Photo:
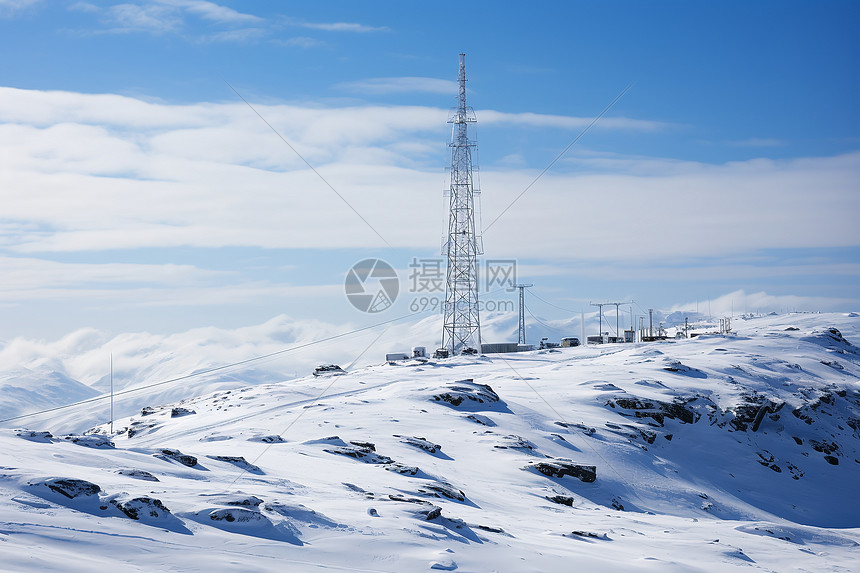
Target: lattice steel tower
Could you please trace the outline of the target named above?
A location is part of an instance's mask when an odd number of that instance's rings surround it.
[[[474,110],[466,105],[465,54],[459,54],[459,83],[458,105],[449,116],[449,123],[453,124],[451,148],[452,158],[450,171],[449,208],[449,219],[447,240],[443,246],[443,254],[447,255],[446,290],[443,325],[442,348],[446,349],[453,355],[465,352],[481,352],[481,343],[478,292],[478,271],[477,256],[482,254],[480,246],[481,242],[476,232],[475,204],[474,198],[477,191],[473,184],[472,148],[477,145],[467,137],[467,124],[476,122]]]

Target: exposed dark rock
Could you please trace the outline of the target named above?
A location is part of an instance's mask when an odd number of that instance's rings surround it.
[[[546,496],[546,499],[554,503],[568,506],[573,507],[574,498],[572,496],[556,495],[554,496]]]
[[[245,507],[258,507],[264,500],[252,495],[247,497],[236,499],[229,500],[225,501],[225,505]]]
[[[328,448],[323,450],[328,453],[350,457],[367,463],[378,464],[390,464],[394,463],[393,458],[375,453],[375,450],[368,448],[354,445],[352,446],[344,446]]]
[[[735,417],[728,422],[736,431],[746,431],[752,423],[753,424],[761,408],[766,403],[766,399],[762,396],[755,394],[746,393],[741,396],[742,402],[731,409]]]
[[[793,479],[798,480],[805,474],[796,466],[790,462],[786,462],[786,466],[791,474]]]
[[[173,407],[171,410],[171,417],[179,417],[189,415],[196,414],[196,411],[182,407]]]
[[[140,415],[142,416],[146,416],[154,414],[158,410],[154,407],[150,406],[144,406],[141,410]]]
[[[690,367],[681,363],[680,361],[667,359],[666,364],[663,368],[663,370],[697,378],[706,378],[707,376],[705,373],[695,368]]]
[[[126,431],[128,439],[133,437],[133,436],[145,433],[149,430],[158,427],[158,424],[149,422],[139,421],[133,421],[129,426]]]
[[[122,475],[130,477],[147,481],[159,481],[157,477],[147,471],[138,469],[121,469],[116,471],[116,473]]]
[[[803,421],[809,425],[813,425],[814,419],[805,412],[806,406],[792,410],[792,414],[799,419]]]
[[[436,482],[423,485],[423,486],[417,490],[422,493],[436,497],[444,497],[449,499],[463,502],[466,498],[464,492],[447,483],[441,482]]]
[[[835,456],[829,455],[825,455],[824,458],[829,464],[833,465],[837,465],[839,464],[839,460]]]
[[[656,432],[642,429],[639,429],[639,432],[643,440],[649,444],[653,444],[657,436]]]
[[[592,532],[576,530],[571,532],[570,534],[578,537],[582,537],[594,539],[609,539],[605,534],[599,534]]]
[[[245,460],[246,459],[242,456],[207,455],[207,457],[214,460],[230,463],[246,471],[254,473],[262,473],[262,470],[257,466]]]
[[[414,466],[410,466],[396,462],[389,463],[385,463],[383,466],[385,470],[397,473],[404,475],[408,475],[412,476],[416,475],[420,471],[418,467]]]
[[[114,448],[115,444],[106,436],[101,434],[95,434],[91,435],[69,435],[63,436],[63,439],[79,445],[94,448]]]
[[[794,436],[793,437],[793,438],[797,445],[801,445],[803,444],[803,440],[801,438]]]
[[[269,435],[265,436],[256,436],[248,439],[248,441],[260,442],[265,443],[281,443],[285,442],[284,438],[279,435]]]
[[[465,417],[468,419],[479,424],[490,427],[496,426],[495,422],[494,422],[489,418],[485,416],[478,414],[470,414]]]
[[[465,379],[453,383],[447,386],[445,391],[433,395],[433,399],[437,401],[442,401],[458,407],[466,401],[475,404],[491,404],[500,402],[499,397],[489,385],[474,383],[473,379]]]
[[[587,483],[596,481],[596,466],[579,465],[568,461],[556,460],[552,461],[531,462],[524,469],[534,468],[541,473],[549,477],[560,478],[567,476],[573,477]]]
[[[562,421],[555,421],[554,424],[567,428],[573,427],[582,430],[585,435],[592,435],[596,432],[596,428],[586,426],[586,425],[579,423],[570,423]],[[611,408],[615,406],[610,404]]]
[[[479,525],[473,525],[478,529],[494,533],[504,533],[504,530],[502,528],[489,526],[485,525],[481,525],[477,524]]]
[[[359,441],[350,441],[349,443],[360,448],[368,450],[374,452],[376,451],[375,445],[374,443]]]
[[[142,496],[126,500],[112,499],[110,502],[128,517],[134,520],[138,520],[142,517],[150,517],[154,518],[163,517],[171,514],[168,508],[158,499],[147,496]]]
[[[839,446],[835,442],[831,442],[815,440],[808,440],[813,449],[816,451],[827,454],[831,454],[839,450]]]
[[[98,485],[81,479],[69,478],[51,478],[43,482],[48,488],[70,499],[93,496],[97,495],[102,490]]]
[[[620,511],[624,511],[624,507],[622,503],[618,500],[614,498],[613,498],[611,502],[611,505],[613,509]]]
[[[695,398],[687,401],[664,402],[640,399],[636,397],[618,397],[608,401],[606,405],[613,408],[617,407],[623,410],[629,410],[633,413],[619,412],[623,415],[632,416],[639,418],[651,418],[658,426],[663,426],[666,418],[679,420],[680,422],[692,424],[700,419],[700,414],[688,408],[687,404],[695,400]]]
[[[423,515],[427,521],[435,519],[441,516],[442,508],[431,504],[428,508],[420,510],[418,513],[419,515]]]
[[[416,513],[418,515],[429,521],[438,518],[441,514],[441,507],[435,505],[425,500],[417,498],[408,498],[404,496],[395,494],[391,494],[388,498],[392,501],[416,504],[422,506]]]
[[[178,450],[174,449],[162,449],[160,454],[156,454],[156,456],[162,459],[175,461],[188,467],[193,467],[197,465],[198,461],[196,457],[182,453]]]
[[[526,439],[516,435],[508,435],[503,437],[502,438],[502,442],[494,445],[494,448],[501,449],[512,449],[533,451],[537,448]]]
[[[16,430],[15,435],[22,438],[32,441],[39,442],[48,442],[52,441],[53,435],[48,431],[35,431],[23,429],[19,429],[21,430]]]
[[[214,521],[220,521],[244,523],[253,523],[267,521],[269,520],[257,511],[238,507],[233,508],[217,509],[209,513],[209,518]]]
[[[389,494],[389,498],[391,501],[400,502],[420,504],[430,504],[425,500],[418,498],[409,498],[399,494]]]
[[[422,437],[414,437],[410,436],[394,435],[394,437],[400,438],[400,441],[404,443],[423,450],[429,453],[436,453],[441,451],[441,445],[433,443]]]

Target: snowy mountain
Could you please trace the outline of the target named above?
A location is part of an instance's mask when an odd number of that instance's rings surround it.
[[[332,571],[567,571],[725,571],[730,570],[853,571],[860,555],[860,377],[860,323],[855,315],[790,314],[733,321],[735,334],[640,344],[593,346],[512,354],[371,365],[340,376],[301,378],[220,391],[170,404],[152,401],[131,417],[66,436],[50,424],[0,431],[2,517],[0,521],[0,553],[8,570],[84,571],[121,566],[139,570]]]

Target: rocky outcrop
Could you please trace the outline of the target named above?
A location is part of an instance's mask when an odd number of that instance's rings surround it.
[[[158,499],[147,496],[141,496],[128,499],[116,498],[110,500],[110,503],[131,519],[138,520],[142,517],[153,518],[162,518],[171,515],[170,510]]]
[[[155,457],[169,461],[174,461],[188,467],[193,467],[197,466],[198,462],[197,458],[194,456],[183,454],[178,450],[174,449],[161,449],[159,454],[155,454]]]
[[[252,473],[263,474],[262,470],[257,466],[245,460],[246,459],[242,456],[209,455],[207,457],[214,460],[230,463],[243,470]]]
[[[671,402],[663,402],[655,400],[647,400],[632,396],[622,396],[607,400],[606,406],[616,409],[623,415],[639,418],[647,418],[651,420],[657,425],[663,427],[667,418],[690,424],[697,422],[701,415],[687,406],[698,398],[693,398],[686,400],[681,399]]]
[[[488,407],[504,405],[499,396],[489,385],[476,383],[471,379],[464,379],[453,383],[446,386],[443,390],[432,396],[433,400],[446,403],[457,408],[476,409],[480,406],[486,406]]]
[[[572,477],[586,483],[590,483],[596,481],[596,467],[587,465],[576,464],[568,460],[555,459],[550,461],[531,462],[522,469],[533,469],[548,477],[559,478],[566,476]]]
[[[106,436],[101,434],[79,435],[70,434],[62,437],[62,439],[78,445],[94,448],[114,448],[115,444]]]
[[[436,453],[441,451],[442,446],[429,441],[425,438],[421,437],[394,435],[394,437],[399,438],[401,442],[425,451],[429,453]]]
[[[120,469],[116,471],[117,474],[126,476],[146,481],[159,481],[157,477],[150,473],[144,470],[136,469]]]
[[[452,500],[463,502],[466,500],[466,496],[464,492],[445,482],[431,482],[424,485],[418,489],[418,492],[427,495],[439,498],[443,497]]]
[[[72,478],[51,478],[43,482],[49,489],[70,499],[74,499],[80,497],[85,497],[96,496],[103,490],[96,484],[85,480]]]

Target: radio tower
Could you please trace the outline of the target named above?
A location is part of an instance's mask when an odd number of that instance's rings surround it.
[[[476,122],[474,110],[466,105],[465,54],[459,54],[459,83],[458,106],[450,115],[449,122],[453,124],[451,148],[450,191],[448,236],[443,248],[443,254],[447,255],[446,294],[443,324],[442,345],[451,355],[481,352],[481,342],[478,297],[478,275],[477,256],[483,254],[479,247],[480,241],[476,233],[472,160],[471,153],[476,144],[467,137],[467,124]]]

